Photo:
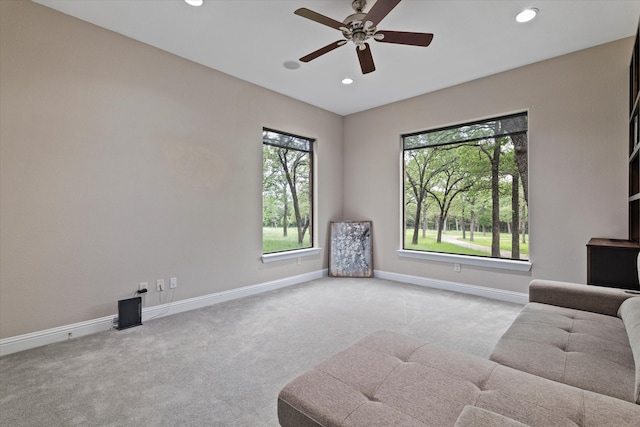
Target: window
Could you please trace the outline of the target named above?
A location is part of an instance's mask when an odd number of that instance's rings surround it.
[[[410,250],[520,260],[528,260],[528,155],[527,112],[422,132],[403,136],[404,224],[403,249]]]
[[[313,140],[268,129],[263,129],[263,254],[309,248],[313,247],[312,230],[312,211],[312,194]]]

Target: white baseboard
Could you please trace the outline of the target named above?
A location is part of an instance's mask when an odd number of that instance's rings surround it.
[[[0,356],[3,356],[25,350],[71,339],[99,332],[108,330],[112,328],[114,316],[107,316],[100,318],[91,320],[26,334],[7,338],[0,340]]]
[[[157,318],[201,308],[228,301],[290,286],[321,278],[328,275],[328,269],[313,272],[285,278],[263,283],[211,294],[154,306],[143,309],[142,316],[143,322],[152,318]]]
[[[223,302],[282,288],[321,278],[328,275],[326,269],[263,283],[178,301],[167,304],[163,304],[142,309],[142,321],[162,317],[209,306]],[[0,340],[0,357],[10,354],[99,332],[110,330],[117,315],[113,315],[104,317],[13,337],[6,338]]]
[[[273,290],[321,278],[327,275],[327,269],[258,284],[160,305],[144,308],[142,312],[143,323],[152,318],[157,318],[171,315]],[[116,314],[109,316],[8,338],[0,339],[0,356],[6,355],[103,331],[111,330]],[[516,303],[525,305],[528,301],[528,294],[459,283],[432,279],[422,277],[375,270],[373,275],[381,279],[475,295],[488,298]]]
[[[378,270],[374,270],[374,276],[378,278],[387,280],[445,290],[474,295],[492,299],[510,302],[524,305],[528,303],[528,293],[523,293],[503,290],[459,283],[439,280],[422,277],[382,271]]]

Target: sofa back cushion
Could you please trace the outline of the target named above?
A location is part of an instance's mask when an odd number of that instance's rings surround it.
[[[628,299],[620,305],[618,316],[622,319],[628,336],[635,363],[635,394],[634,394],[636,403],[640,404],[640,297],[634,297]]]

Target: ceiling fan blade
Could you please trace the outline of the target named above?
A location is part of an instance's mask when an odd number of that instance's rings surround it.
[[[375,67],[370,47],[367,43],[364,44],[365,48],[363,50],[356,46],[356,49],[361,68],[363,74],[367,74],[371,72],[375,71]]]
[[[427,33],[406,32],[390,31],[379,31],[375,34],[374,39],[379,42],[400,44],[426,47],[430,44],[433,38],[433,34]],[[380,34],[384,36],[384,37],[380,39],[376,36]]]
[[[371,9],[363,19],[363,23],[368,21],[373,23],[373,26],[376,26],[382,19],[388,15],[391,11],[401,0],[377,0],[377,2],[373,5]]]
[[[294,14],[298,15],[316,22],[339,30],[343,27],[345,27],[345,24],[323,15],[313,11],[306,8],[300,8],[296,10],[295,9]]]
[[[305,56],[299,60],[306,63],[339,47],[347,43],[347,40],[339,40],[339,41],[332,43]]]

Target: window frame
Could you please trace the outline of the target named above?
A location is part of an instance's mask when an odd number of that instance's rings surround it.
[[[489,116],[483,119],[476,119],[443,126],[436,126],[425,130],[402,133],[399,138],[400,153],[399,158],[399,168],[400,174],[399,185],[400,191],[399,204],[400,210],[399,239],[399,248],[396,252],[398,257],[402,258],[441,262],[445,263],[475,266],[504,270],[527,272],[532,269],[532,254],[530,250],[528,260],[523,260],[486,256],[458,254],[439,252],[405,249],[406,231],[406,210],[405,206],[406,200],[405,187],[406,183],[405,170],[405,151],[419,149],[419,147],[405,148],[405,138],[422,134],[464,127],[522,115],[527,116],[527,164],[529,158],[530,112],[526,110],[521,110],[510,113]],[[531,217],[528,213],[527,226],[530,231]],[[507,133],[491,136],[494,138],[511,134]],[[427,144],[421,148],[428,148]],[[530,212],[529,205],[526,212]],[[449,145],[454,143],[441,144]],[[529,168],[527,175],[529,176]]]
[[[309,149],[305,150],[293,147],[282,147],[297,151],[305,152],[309,154],[309,206],[310,224],[308,228],[310,247],[287,249],[279,251],[266,253],[262,252],[261,259],[263,263],[267,263],[297,258],[300,264],[299,258],[319,255],[321,248],[317,248],[316,234],[316,220],[317,214],[316,191],[315,187],[316,179],[316,139],[274,129],[273,128],[263,127],[262,132],[262,143],[263,155],[261,164],[264,168],[264,146],[267,145],[279,147],[279,145],[265,142],[265,133],[270,132],[307,141],[309,145]],[[261,218],[261,223],[264,227],[264,196],[261,205],[262,209]],[[263,250],[264,236],[262,233],[261,240],[261,250]],[[264,191],[264,185],[262,189]]]

